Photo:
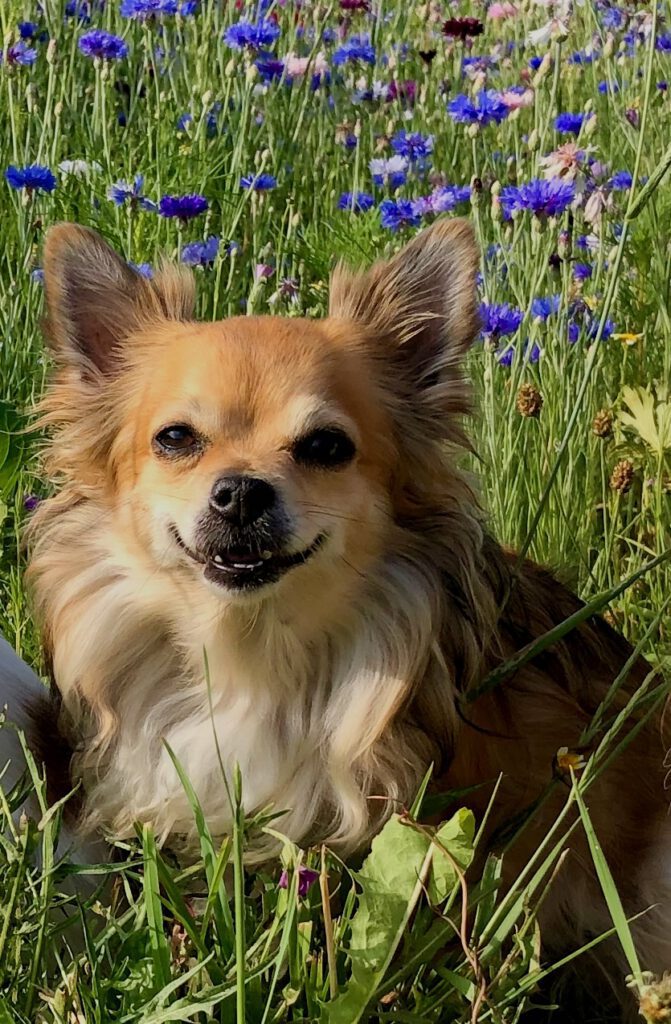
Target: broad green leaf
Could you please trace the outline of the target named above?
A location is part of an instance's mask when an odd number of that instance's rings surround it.
[[[472,812],[466,809],[460,809],[449,821],[442,825],[436,834],[435,850],[428,887],[429,896],[432,904],[439,904],[445,901],[458,881],[457,869],[464,871],[470,863],[473,855],[473,843],[475,831],[475,822]]]

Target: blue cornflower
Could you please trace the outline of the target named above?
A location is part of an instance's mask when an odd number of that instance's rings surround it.
[[[554,126],[556,131],[563,134],[573,134],[578,135],[582,127],[584,122],[589,115],[581,112],[577,113],[566,112],[558,115],[555,119]]]
[[[280,28],[275,22],[269,19],[261,18],[255,23],[243,20],[228,28],[224,34],[224,41],[230,47],[236,49],[248,48],[257,50],[263,47],[272,45],[280,35]]]
[[[496,353],[496,358],[499,365],[508,368],[512,365],[517,349],[516,345],[510,344],[503,350]],[[529,342],[524,342],[523,351],[524,357],[529,364],[535,364],[539,361],[542,351],[536,341],[529,348]]]
[[[615,173],[610,180],[610,188],[616,191],[629,190],[631,187],[633,180],[631,173],[623,170]]]
[[[379,208],[380,212],[381,226],[386,229],[396,232],[403,227],[407,226],[416,227],[421,223],[421,215],[417,210],[415,205],[411,200],[403,199],[396,201],[387,199],[382,202]]]
[[[244,189],[248,190],[252,189],[256,191],[268,191],[274,189],[277,185],[277,180],[273,175],[266,173],[245,176],[240,179],[240,186]]]
[[[215,236],[210,236],[206,241],[202,242],[198,241],[190,243],[184,246],[181,253],[181,262],[189,266],[195,266],[208,267],[213,264],[218,254],[221,239]]]
[[[592,265],[582,262],[576,262],[573,266],[573,276],[576,281],[583,281],[589,279],[592,275]]]
[[[122,0],[120,7],[120,12],[123,17],[145,20],[150,17],[164,15],[175,15],[178,10],[177,0]]]
[[[481,90],[477,95],[475,101],[465,94],[461,94],[454,98],[448,105],[448,113],[456,123],[487,125],[491,123],[501,123],[508,115],[509,109],[502,100],[499,93],[492,90]]]
[[[369,167],[374,183],[379,186],[383,186],[387,183],[393,189],[398,188],[405,183],[407,177],[408,163],[407,159],[399,154],[389,158],[374,158],[369,163]]]
[[[350,63],[361,62],[371,64],[375,63],[376,56],[374,47],[371,45],[369,37],[365,35],[354,35],[335,51],[332,58],[334,65],[338,66]]]
[[[519,327],[524,317],[522,310],[512,307],[509,303],[495,304],[481,303],[479,307],[479,313],[481,324],[481,333],[488,340],[497,340],[502,337],[514,333]]]
[[[22,168],[10,165],[5,172],[5,178],[11,187],[17,189],[25,189],[29,191],[40,191],[51,192],[58,186],[55,176],[47,166],[33,164]]]
[[[613,31],[619,29],[624,23],[624,15],[617,6],[609,6],[604,9],[601,16],[602,25],[605,29]]]
[[[569,62],[576,65],[591,64],[594,60],[596,55],[593,51],[589,52],[583,50],[574,52],[569,58]]]
[[[656,83],[656,88],[660,91],[665,93],[668,89],[668,82],[665,80],[661,80]]]
[[[659,34],[655,41],[655,46],[657,50],[668,53],[671,52],[671,33]]]
[[[185,131],[188,125],[193,122],[193,114],[186,112],[178,117],[176,124],[177,131]]]
[[[578,341],[580,334],[580,328],[578,324],[573,321],[568,322],[567,335],[567,339],[570,344],[574,344]]]
[[[0,50],[0,64],[6,59],[7,64],[11,66],[32,66],[37,59],[37,51],[33,48],[29,47],[23,40],[20,40],[8,47],[5,57]]]
[[[113,60],[125,58],[128,52],[128,48],[124,40],[115,35],[99,29],[94,29],[82,35],[78,41],[78,47],[81,53],[87,57]]]
[[[188,17],[197,14],[199,9],[199,0],[183,0],[178,11],[182,17]]]
[[[180,196],[164,195],[159,202],[159,213],[166,218],[178,218],[183,221],[191,219],[205,212],[209,205],[207,200],[202,194],[188,194]]]
[[[128,266],[138,274],[146,279],[152,279],[154,275],[152,265],[146,262],[136,263],[128,260]]]
[[[445,185],[435,189],[428,198],[430,211],[436,214],[453,210],[459,204],[470,202],[471,191],[470,186]]]
[[[613,81],[604,80],[598,83],[597,88],[600,94],[604,95],[609,94],[615,94],[619,92],[620,88],[617,82]]]
[[[19,35],[23,40],[31,40],[38,33],[39,27],[36,23],[28,21],[23,21],[18,24]]]
[[[530,58],[528,62],[528,65],[531,70],[535,71],[539,69],[542,62],[542,57],[536,55]]]
[[[504,188],[501,194],[501,203],[505,215],[508,219],[516,210],[527,210],[538,216],[556,216],[562,213],[573,201],[575,197],[575,188],[573,182],[567,182],[559,178],[535,179],[517,186],[511,186]]]
[[[341,210],[348,210],[355,213],[361,213],[366,212],[372,208],[374,204],[374,198],[370,194],[360,191],[355,193],[349,192],[343,193],[339,198],[337,204],[337,208]]]
[[[261,54],[254,62],[261,76],[264,81],[271,81],[276,78],[281,78],[284,72],[284,62],[270,54]]]
[[[558,312],[560,304],[560,295],[554,295],[552,296],[535,298],[531,304],[531,313],[534,318],[539,318],[545,322],[553,314]]]
[[[596,317],[593,317],[588,320],[586,328],[587,338],[590,340],[594,340],[597,334],[599,326],[600,318]],[[604,341],[608,339],[615,330],[615,323],[608,317],[605,322],[601,336],[601,340]]]
[[[44,270],[41,268],[36,268],[31,272],[30,277],[32,283],[39,285],[44,285]]]
[[[433,151],[434,139],[432,135],[424,136],[420,132],[408,133],[404,130],[399,130],[391,139],[391,145],[394,152],[407,158],[409,161],[414,162],[428,157]]]
[[[129,201],[132,208],[138,207],[148,212],[157,212],[157,204],[142,195],[142,191],[144,184],[144,176],[138,173],[132,183],[122,180],[116,182],[109,187],[107,191],[107,198],[112,201],[115,205],[120,206]]]

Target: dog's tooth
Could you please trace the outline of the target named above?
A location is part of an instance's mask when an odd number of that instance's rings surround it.
[[[243,570],[248,571],[253,570],[259,568],[263,564],[262,561],[251,563],[233,563],[233,567],[238,570]]]
[[[223,563],[223,559],[222,558],[219,554],[215,554],[213,557],[213,561],[218,564],[222,564]]]

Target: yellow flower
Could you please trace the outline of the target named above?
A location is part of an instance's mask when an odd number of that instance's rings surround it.
[[[562,747],[557,750],[556,758],[557,768],[563,772],[569,772],[570,770],[579,771],[585,768],[587,762],[585,756],[579,751],[569,749],[568,747]]]
[[[615,333],[611,336],[614,340],[618,340],[629,347],[634,345],[643,338],[643,333],[638,333],[624,332],[622,333]]]

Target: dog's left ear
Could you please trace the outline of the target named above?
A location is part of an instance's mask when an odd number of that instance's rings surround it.
[[[357,321],[365,325],[376,355],[389,366],[405,392],[429,391],[460,375],[459,366],[478,329],[475,282],[479,258],[472,228],[466,220],[455,219],[438,222],[420,233],[391,259],[377,263],[365,272],[354,272],[339,265],[331,279],[330,316]]]

